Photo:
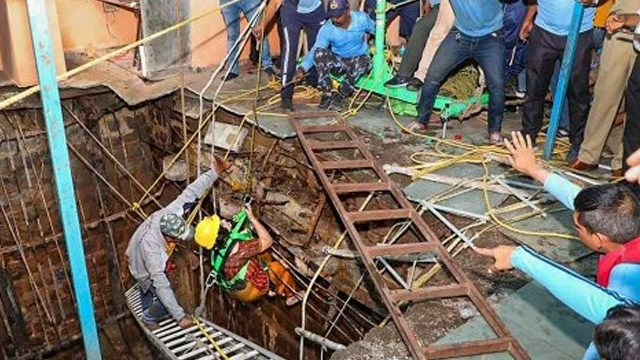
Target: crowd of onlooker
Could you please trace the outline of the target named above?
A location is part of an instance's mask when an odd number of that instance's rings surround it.
[[[407,128],[417,133],[440,121],[432,111],[441,83],[465,61],[474,60],[483,72],[489,97],[488,114],[488,143],[501,144],[503,140],[501,131],[506,98],[523,98],[522,129],[537,144],[548,109],[547,103],[555,92],[575,3],[581,3],[584,9],[577,42],[575,60],[570,72],[558,136],[568,137],[571,146],[566,156],[567,163],[576,170],[591,171],[598,167],[602,152],[608,147],[613,156],[610,167],[613,176],[622,176],[623,158],[640,146],[640,119],[635,119],[640,101],[640,70],[632,71],[637,67],[633,33],[638,19],[639,0],[497,0],[475,1],[449,0],[421,0],[411,1],[389,0],[387,21],[399,16],[399,35],[406,43],[396,74],[384,83],[389,87],[403,87],[420,93],[416,119]],[[267,3],[262,21],[258,21],[252,32],[262,41],[262,47],[252,46],[254,57],[267,74],[281,77],[281,106],[284,111],[293,111],[293,93],[295,84],[305,80],[323,92],[319,107],[341,110],[347,97],[353,93],[355,82],[372,68],[367,34],[374,35],[375,0],[305,0],[272,0]],[[234,59],[242,14],[250,19],[260,8],[261,0],[242,0],[223,8],[222,13],[227,26],[228,42]],[[279,70],[274,64],[267,41],[262,38],[264,29],[277,26],[281,40]],[[330,75],[344,76],[339,91],[333,91]],[[236,62],[231,65],[226,80],[237,78],[239,70]],[[309,50],[300,62],[300,45],[303,40]],[[301,39],[301,29],[306,38]]]

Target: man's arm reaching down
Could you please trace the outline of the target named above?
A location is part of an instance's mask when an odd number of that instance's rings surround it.
[[[574,201],[578,194],[582,189],[581,187],[561,176],[557,174],[550,174],[544,183],[545,190],[553,196],[564,205],[564,206],[573,211],[574,209]]]
[[[605,318],[608,310],[615,306],[623,304],[632,304],[632,301],[615,292],[600,286],[570,269],[552,261],[542,256],[526,246],[499,246],[492,249],[476,248],[477,253],[495,258],[495,262],[492,268],[498,271],[516,268],[522,271],[545,287],[550,293],[567,306],[588,320],[594,323],[599,323]]]
[[[162,257],[161,250],[150,249],[146,251],[145,264],[150,275],[151,280],[156,292],[156,296],[175,320],[178,321],[185,317],[185,312],[178,302],[172,289],[168,278],[165,273],[165,262]]]

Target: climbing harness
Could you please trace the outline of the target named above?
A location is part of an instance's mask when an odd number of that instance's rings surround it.
[[[226,291],[233,292],[243,288],[245,284],[245,279],[249,265],[249,261],[244,265],[232,279],[226,279],[224,275],[224,266],[231,252],[238,242],[248,241],[256,238],[251,230],[246,210],[242,210],[233,216],[233,225],[228,237],[222,247],[218,248],[214,247],[211,254],[211,264],[212,268],[205,282],[205,292],[209,290],[212,286],[216,284]]]

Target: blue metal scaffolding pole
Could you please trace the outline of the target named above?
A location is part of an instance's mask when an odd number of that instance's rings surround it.
[[[49,147],[57,194],[61,221],[69,259],[78,314],[87,360],[101,360],[101,354],[92,301],[91,290],[88,277],[75,197],[74,184],[72,178],[66,137],[57,82],[54,53],[48,23],[46,0],[27,0],[27,5],[33,45],[36,60]]]
[[[555,143],[556,134],[558,130],[561,119],[564,106],[566,99],[566,94],[570,76],[574,61],[578,40],[579,33],[584,13],[584,6],[580,3],[576,1],[574,7],[570,29],[568,34],[567,41],[562,63],[557,87],[553,98],[554,100],[552,108],[550,122],[547,133],[547,136],[544,148],[544,159],[549,160],[552,156]]]

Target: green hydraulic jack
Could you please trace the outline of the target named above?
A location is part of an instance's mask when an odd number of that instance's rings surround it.
[[[364,76],[357,82],[356,86],[364,90],[373,92],[384,97],[388,96],[391,100],[394,113],[413,116],[417,115],[415,107],[418,101],[418,92],[408,90],[404,87],[396,88],[388,88],[383,85],[393,75],[389,65],[385,60],[385,41],[387,4],[386,0],[377,0],[375,14],[376,12],[375,48],[373,56],[372,73],[368,76]],[[477,102],[476,96],[470,98],[465,101],[458,100],[448,97],[438,95],[434,105],[434,109],[438,110],[443,120],[454,118],[464,114],[468,106]],[[488,94],[481,95],[480,102],[484,105],[488,104]]]

